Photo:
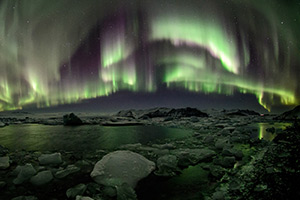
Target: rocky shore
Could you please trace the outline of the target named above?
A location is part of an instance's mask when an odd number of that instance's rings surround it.
[[[111,151],[101,149],[93,151],[65,151],[45,152],[20,150],[22,151],[12,151],[0,145],[0,199],[26,200],[67,199],[87,200],[114,199],[181,199],[204,199],[211,200],[234,199],[299,199],[300,195],[297,184],[300,180],[300,129],[297,121],[290,127],[285,130],[273,128],[266,130],[277,135],[273,141],[269,141],[252,136],[258,131],[247,125],[260,122],[274,124],[274,116],[262,116],[254,111],[242,110],[216,112],[208,114],[191,108],[181,109],[170,109],[163,108],[145,111],[122,111],[113,116],[105,117],[95,117],[76,119],[81,124],[125,125],[127,124],[152,125],[174,127],[193,130],[193,135],[183,139],[170,139],[145,145],[139,144],[129,144],[121,146]],[[42,119],[26,118],[11,118],[1,119],[3,126],[16,123],[44,123],[52,120],[52,124],[64,124],[67,120],[73,120],[68,116],[63,118]],[[169,182],[170,188],[166,191],[159,187]],[[193,179],[193,175],[201,178]],[[189,175],[182,177],[188,171]]]

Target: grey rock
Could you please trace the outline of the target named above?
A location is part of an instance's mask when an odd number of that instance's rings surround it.
[[[134,144],[128,144],[120,146],[120,149],[131,150],[135,150],[142,147],[142,144],[140,143],[136,143]]]
[[[0,146],[0,157],[5,156],[9,151],[9,150],[1,145]]]
[[[27,164],[23,166],[20,166],[18,170],[19,172],[17,178],[13,180],[13,183],[16,184],[21,184],[26,181],[30,179],[30,178],[36,174],[36,171],[31,164]]]
[[[172,153],[176,155],[178,157],[180,166],[186,166],[191,164],[195,165],[194,164],[204,161],[207,161],[212,159],[212,157],[216,155],[216,152],[212,150],[208,149],[181,149],[177,150],[174,150]]]
[[[0,189],[5,187],[6,186],[6,182],[4,181],[0,181]]]
[[[88,187],[84,184],[80,184],[76,185],[77,186],[71,188],[66,191],[66,194],[68,198],[74,198],[78,195],[82,195],[85,191],[87,188]]]
[[[156,144],[152,145],[153,147],[161,149],[175,149],[175,148],[174,144],[167,143],[165,144],[158,144],[160,145]]]
[[[163,176],[172,176],[176,174],[175,171],[178,171],[177,164],[178,164],[178,160],[176,156],[172,155],[164,155],[166,156],[159,157],[157,161],[157,165],[158,169],[155,173],[156,175]]]
[[[267,167],[266,169],[266,173],[269,174],[275,173],[275,171],[273,167]]]
[[[215,165],[210,166],[210,169],[209,169],[212,176],[214,176],[214,177],[219,179],[222,178],[225,173],[225,171],[221,166]]]
[[[0,122],[0,128],[5,126],[7,125],[2,122]]]
[[[223,128],[229,125],[225,123],[219,123],[221,124],[216,124],[215,127],[219,128]]]
[[[95,200],[91,198],[90,197],[77,195],[75,200]]]
[[[241,159],[243,156],[243,152],[240,150],[228,148],[224,148],[222,152],[222,155],[227,156],[234,156],[238,159]]]
[[[36,175],[31,178],[30,181],[32,184],[38,186],[46,184],[50,182],[53,178],[53,176],[50,170],[46,170],[48,171],[44,171],[40,172]]]
[[[90,166],[91,164],[92,163],[85,161],[87,160],[80,160],[76,162],[75,165],[81,167],[86,166]]]
[[[234,180],[230,182],[229,185],[229,189],[232,191],[236,191],[241,189],[241,182],[236,180]]]
[[[234,166],[235,162],[236,162],[235,157],[231,156],[227,156],[223,158],[222,161],[221,165],[224,167],[228,168],[232,168]]]
[[[214,193],[212,197],[213,200],[224,200],[225,198],[224,192],[220,191],[218,191]]]
[[[57,171],[55,174],[56,179],[57,178],[61,178],[60,179],[65,177],[69,175],[77,172],[80,171],[80,168],[74,165],[68,165],[65,169]]]
[[[209,135],[205,137],[204,140],[204,144],[213,144],[214,142],[214,137],[210,135]]]
[[[232,133],[236,128],[234,127],[226,127],[222,130],[227,130]]]
[[[91,171],[91,176],[98,184],[102,184],[108,186],[115,186],[122,185],[125,183],[129,185],[130,187],[134,188],[139,180],[149,175],[155,168],[155,163],[147,159],[141,155],[130,151],[116,151],[108,154],[104,156],[101,160],[96,163],[92,172]]]
[[[198,118],[193,116],[193,117],[190,118],[190,122],[197,123],[195,122],[199,122],[199,119]]]
[[[7,156],[3,157],[0,157],[0,169],[7,169],[10,165],[9,161],[9,157]]]
[[[113,197],[117,196],[117,189],[114,187],[106,186],[103,190],[103,194],[106,196],[113,198]]]
[[[38,159],[41,165],[57,165],[62,163],[61,154],[59,153],[55,153],[51,154],[42,154]]]
[[[255,192],[260,192],[265,190],[269,187],[266,185],[258,184],[260,185],[256,185],[256,187],[254,189]]]
[[[229,141],[226,139],[218,139],[215,144],[215,147],[220,150],[221,150],[225,147],[230,147],[231,146]]]
[[[126,183],[124,183],[120,186],[116,187],[117,191],[117,200],[137,200],[137,195],[135,193],[134,189]]]
[[[20,196],[16,197],[11,199],[12,200],[38,200],[38,198],[34,196]]]

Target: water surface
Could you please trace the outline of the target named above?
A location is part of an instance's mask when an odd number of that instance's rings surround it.
[[[286,127],[290,126],[293,124],[291,123],[283,123],[279,122],[281,123],[257,123],[250,126],[254,128],[258,131],[255,131],[253,137],[259,137],[257,138],[262,139],[266,140],[271,141],[275,138],[278,133],[278,131],[286,129]],[[266,130],[270,128],[275,128],[275,132],[273,133],[269,131]]]
[[[165,139],[175,139],[187,137],[193,133],[187,130],[172,128],[153,126],[139,126],[107,127],[96,125],[74,126],[63,126],[59,125],[55,126],[34,124],[23,124],[21,125],[11,125],[0,129],[0,144],[10,149],[15,150],[25,149],[26,150],[47,150],[51,151],[56,150],[68,150],[77,151],[103,149],[113,149],[125,144],[130,144],[137,143],[146,144],[149,142],[158,142]]]

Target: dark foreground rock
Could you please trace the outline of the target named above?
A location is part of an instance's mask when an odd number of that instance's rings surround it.
[[[262,200],[287,199],[293,200],[300,199],[300,192],[299,188],[300,174],[300,130],[299,125],[295,124],[293,127],[289,128],[274,139],[274,143],[262,150],[255,156],[251,162],[243,167],[233,176],[223,180],[223,184],[219,191],[226,191],[223,195],[224,198],[238,200],[247,199],[251,200],[262,199]]]

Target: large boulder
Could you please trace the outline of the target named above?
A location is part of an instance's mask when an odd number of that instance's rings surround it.
[[[83,124],[82,120],[73,113],[69,114],[67,114],[63,116],[63,121],[64,125],[68,126],[72,126],[81,125]]]
[[[104,156],[101,160],[96,163],[92,172],[91,171],[91,176],[98,184],[102,184],[108,186],[120,186],[124,184],[127,184],[133,188],[135,187],[138,181],[147,176],[155,169],[155,163],[147,159],[141,155],[130,151],[114,151]]]

